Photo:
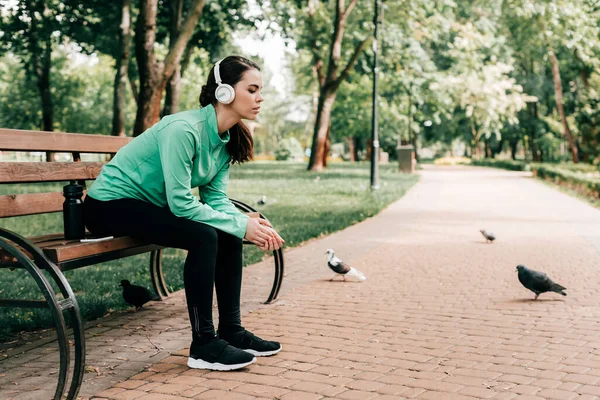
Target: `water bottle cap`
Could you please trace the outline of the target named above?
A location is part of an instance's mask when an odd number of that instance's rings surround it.
[[[83,191],[83,186],[75,183],[71,183],[69,184],[64,186],[63,189],[64,194],[73,194],[82,193]]]

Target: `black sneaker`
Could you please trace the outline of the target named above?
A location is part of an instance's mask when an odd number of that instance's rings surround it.
[[[223,334],[219,331],[219,337],[229,342],[231,345],[243,350],[256,356],[268,356],[273,355],[281,351],[282,347],[279,342],[263,340],[245,329],[244,330],[230,334]]]
[[[208,343],[201,345],[193,341],[190,350],[190,355],[188,359],[188,367],[199,369],[206,369],[222,371],[236,370],[247,366],[255,362],[256,358],[250,353],[230,345],[224,340],[216,337]]]

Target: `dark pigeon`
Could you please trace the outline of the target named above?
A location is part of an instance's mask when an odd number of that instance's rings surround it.
[[[496,239],[495,235],[491,232],[481,229],[480,231],[486,240],[486,243],[491,242],[492,242]]]
[[[136,311],[142,308],[143,305],[152,300],[160,300],[160,297],[152,293],[147,289],[141,286],[133,285],[127,280],[122,280],[120,284],[123,288],[123,298],[127,303],[136,307]]]
[[[567,295],[564,291],[566,288],[552,281],[545,273],[532,270],[523,265],[518,265],[516,268],[519,280],[524,287],[535,293],[535,298],[536,300],[541,293],[550,292],[555,292],[567,297]]]

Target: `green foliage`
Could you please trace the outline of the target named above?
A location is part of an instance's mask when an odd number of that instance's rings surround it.
[[[583,153],[583,159],[596,164],[600,165],[600,75],[594,74],[587,85],[581,90],[582,94],[577,104],[577,108],[575,114],[575,120],[581,136],[581,149]]]
[[[52,84],[51,88],[54,104],[54,129],[58,131],[82,133],[109,134],[111,129],[114,73],[111,67],[111,60],[108,56],[88,57],[63,49],[54,53],[54,62],[52,70]],[[27,75],[14,57],[8,54],[0,59],[0,70],[7,73],[0,74],[0,126],[8,128],[39,130],[41,117],[40,97],[35,84]],[[132,97],[128,95],[126,113],[131,118],[126,118],[126,128],[130,131],[133,124],[136,106]]]
[[[7,128],[35,130],[40,130],[41,111],[38,91],[35,82],[27,76],[19,60],[12,53],[8,53],[0,58],[0,127]]]
[[[587,196],[593,197],[600,200],[600,171],[589,172],[575,171],[563,168],[559,165],[555,166],[551,165],[538,165],[533,168],[534,173],[539,177],[565,186]]]
[[[304,152],[302,146],[298,140],[293,137],[283,139],[279,142],[278,146],[275,152],[275,159],[285,161],[287,160],[302,161],[304,157]]]
[[[531,169],[529,164],[523,161],[507,160],[485,159],[480,160],[472,160],[471,165],[477,166],[481,166],[498,168],[515,171],[530,171]]]
[[[65,13],[65,8],[63,2],[56,0],[20,0],[14,1],[0,0],[0,33],[0,54],[10,52],[18,57],[29,72],[39,67],[38,62],[41,55],[62,41],[63,33],[68,27],[69,21]]]

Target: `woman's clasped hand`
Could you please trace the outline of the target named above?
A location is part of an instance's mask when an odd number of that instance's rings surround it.
[[[278,234],[267,220],[260,218],[249,218],[246,232],[245,239],[257,245],[262,251],[272,251],[280,249],[285,241]]]

